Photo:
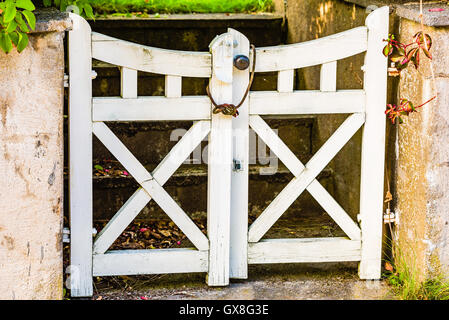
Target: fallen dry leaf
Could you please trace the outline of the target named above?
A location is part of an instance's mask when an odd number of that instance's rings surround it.
[[[394,269],[392,265],[390,264],[392,263],[386,262],[385,263],[385,269],[390,272],[393,272]]]

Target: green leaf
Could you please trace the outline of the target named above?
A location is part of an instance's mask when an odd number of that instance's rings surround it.
[[[18,25],[16,21],[15,23],[15,20],[12,20],[7,27],[6,30],[7,33],[11,33],[11,32],[15,31]]]
[[[84,11],[86,15],[87,19],[88,18],[94,19],[94,16],[92,7],[88,4],[84,5]]]
[[[16,2],[16,6],[23,9],[31,11],[35,10],[35,7],[31,0],[17,0]]]
[[[4,22],[7,23],[8,23],[13,20],[16,15],[16,13],[17,11],[15,6],[13,5],[9,5],[4,12]]]
[[[6,52],[6,48],[4,42],[4,33],[1,32],[0,35],[0,48],[5,52]]]
[[[28,35],[25,33],[19,33],[19,41],[17,46],[17,50],[19,53],[23,51],[27,46],[29,41]]]
[[[19,11],[18,13],[17,11],[16,20],[22,32],[28,32],[30,31],[27,25],[22,17],[22,15]]]
[[[422,50],[427,57],[427,58],[432,59],[432,55],[430,53],[426,48],[422,47],[421,48]]]
[[[384,56],[386,57],[390,55],[392,51],[391,48],[392,50],[392,46],[389,44],[388,44],[384,47],[383,52]]]
[[[96,165],[93,167],[97,170],[101,170],[102,171],[105,169],[100,165]]]
[[[19,35],[16,30],[15,32],[13,32],[9,34],[12,41],[15,46],[17,47],[19,40]]]
[[[5,52],[6,53],[10,53],[13,48],[12,42],[10,37],[9,34],[5,33],[2,33],[3,37],[2,38],[2,48]]]
[[[35,28],[36,23],[36,19],[35,16],[31,11],[26,10],[22,11],[23,17],[24,15],[28,23],[32,30],[36,29]]]

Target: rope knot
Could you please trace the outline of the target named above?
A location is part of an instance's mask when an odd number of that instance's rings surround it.
[[[249,82],[248,86],[239,104],[237,105],[225,103],[218,105],[213,98],[207,85],[206,89],[207,95],[210,99],[215,108],[213,110],[213,114],[223,113],[225,115],[230,115],[236,118],[239,114],[238,109],[243,104],[247,97],[254,79],[256,60],[256,55],[255,46],[251,44],[251,48],[253,55],[253,65]]]
[[[215,107],[213,111],[214,114],[222,113],[225,115],[230,115],[234,117],[236,117],[240,114],[239,113],[236,106],[232,104],[228,104],[224,103],[226,104],[222,104]]]

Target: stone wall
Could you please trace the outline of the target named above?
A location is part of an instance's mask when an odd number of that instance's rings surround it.
[[[432,50],[434,69],[436,80],[432,80],[429,60],[423,57],[419,72],[412,67],[407,68],[402,74],[399,89],[399,96],[410,100],[418,105],[428,100],[437,93],[438,99],[421,108],[419,112],[411,114],[398,129],[396,144],[397,151],[396,158],[397,163],[396,188],[396,197],[397,201],[395,211],[399,215],[398,236],[401,252],[410,267],[415,271],[418,278],[422,280],[426,278],[440,274],[449,274],[449,150],[446,145],[449,140],[449,124],[448,120],[449,110],[449,57],[446,52],[449,45],[449,19],[445,19],[447,26],[425,26],[425,32],[431,35],[433,41]],[[402,18],[400,28],[400,40],[406,42],[410,42],[416,32],[420,31],[420,24],[412,20],[418,13],[416,6],[415,11],[411,10],[409,19]],[[443,6],[448,11],[448,6]]]
[[[70,26],[70,22],[65,15],[55,16],[42,14],[38,15],[37,32],[30,35],[30,45],[20,54],[14,51],[8,54],[0,50],[0,191],[0,299],[61,299],[63,290],[62,249],[63,197],[63,137],[62,127],[63,119],[64,31]]]

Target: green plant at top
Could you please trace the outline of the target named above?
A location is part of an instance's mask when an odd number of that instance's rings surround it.
[[[242,13],[268,11],[272,11],[273,7],[273,0],[88,0],[94,9],[96,14],[101,15],[111,14],[115,16],[123,15],[132,16],[133,13],[139,16],[148,16],[148,14],[159,14],[190,13]]]
[[[47,7],[54,6],[57,8],[61,11],[67,11],[71,6],[74,10],[76,8],[78,12],[75,12],[84,17],[90,18],[94,19],[94,15],[92,7],[90,3],[92,1],[88,0],[43,0],[43,4]]]
[[[27,33],[35,28],[36,18],[32,11],[36,9],[31,0],[7,0],[0,3],[0,47],[4,52],[8,53],[12,51],[14,47],[20,52],[24,50],[27,46],[29,41]]]
[[[15,48],[20,53],[27,47],[29,40],[28,33],[32,30],[34,30],[36,25],[36,18],[33,12],[35,10],[35,6],[31,0],[6,0],[0,2],[0,47],[5,53],[9,53]],[[88,0],[44,0],[43,3],[46,7],[54,6],[63,11],[70,9],[70,6],[74,6],[72,9],[81,15],[88,18],[94,18],[93,10]]]

